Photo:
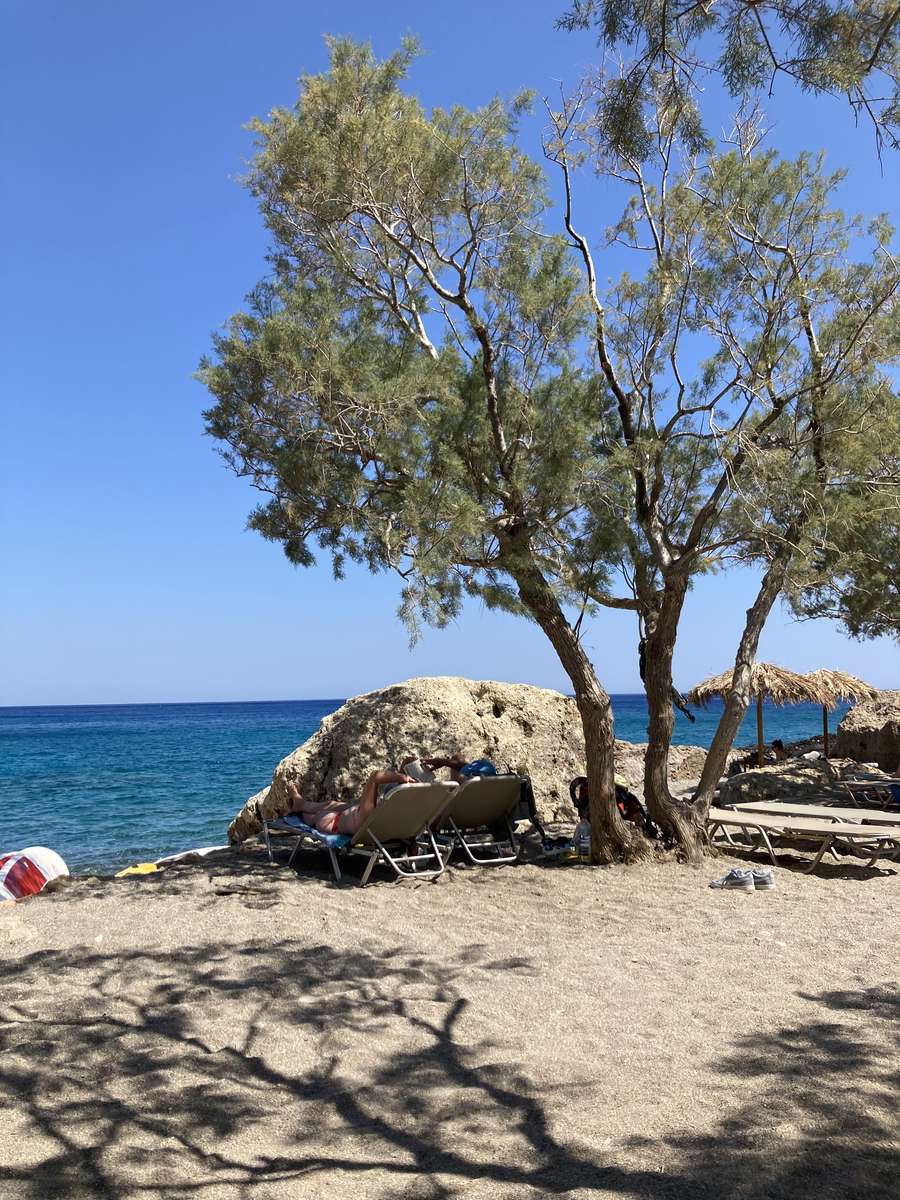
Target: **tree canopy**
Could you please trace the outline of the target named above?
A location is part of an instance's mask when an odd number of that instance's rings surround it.
[[[737,125],[731,149],[696,151],[664,88],[653,109],[652,152],[645,158],[608,147],[594,89],[588,85],[552,115],[553,131],[546,152],[564,173],[568,232],[583,264],[586,291],[594,313],[594,342],[600,377],[615,401],[618,435],[611,460],[632,486],[607,488],[601,475],[593,511],[605,526],[613,513],[623,529],[627,573],[646,632],[645,656],[650,719],[645,792],[652,815],[664,827],[679,820],[668,796],[666,761],[672,730],[672,658],[682,606],[692,578],[735,559],[780,564],[766,579],[767,614],[796,552],[803,552],[824,508],[849,480],[874,479],[883,468],[885,418],[898,404],[889,369],[900,353],[897,316],[900,281],[888,221],[847,218],[834,204],[841,173],[826,173],[821,157],[803,155],[791,162],[760,146],[753,121]],[[630,193],[625,213],[607,235],[629,251],[629,270],[602,296],[594,251],[578,217],[576,168],[583,160],[596,164]]]
[[[340,576],[349,560],[402,577],[402,613],[414,635],[419,622],[447,623],[468,594],[530,616],[549,638],[572,684],[585,732],[596,855],[605,859],[642,853],[640,835],[622,825],[613,804],[611,708],[571,611],[611,605],[641,613],[653,646],[647,658],[651,719],[647,790],[665,831],[689,846],[692,835],[668,800],[665,768],[671,729],[671,661],[681,609],[692,578],[734,555],[765,560],[796,543],[836,477],[853,484],[877,471],[876,413],[896,402],[885,367],[898,357],[897,276],[887,221],[849,221],[832,203],[838,179],[809,155],[790,162],[759,148],[752,126],[742,125],[724,152],[694,138],[664,88],[657,93],[650,157],[608,148],[587,92],[553,112],[545,152],[564,178],[565,212],[549,211],[544,170],[515,144],[522,102],[427,111],[401,88],[415,45],[379,62],[368,46],[333,39],[329,72],[302,78],[298,103],[253,123],[258,147],[247,179],[272,236],[271,272],[220,334],[200,373],[216,400],[205,416],[230,465],[266,496],[249,523],[304,566],[322,549]],[[583,161],[597,164],[627,190],[625,211],[608,232],[634,262],[606,292],[577,209],[574,177]]]
[[[466,594],[531,615],[550,638],[570,679],[583,717],[596,814],[595,851],[606,858],[640,842],[618,819],[613,801],[610,703],[561,606],[573,591],[567,547],[582,537],[597,438],[605,417],[579,353],[587,312],[565,240],[539,228],[545,202],[543,170],[513,144],[516,110],[497,101],[477,111],[435,109],[429,114],[399,87],[415,47],[408,45],[385,62],[376,61],[369,47],[334,39],[330,72],[303,78],[297,106],[254,123],[259,145],[248,179],[273,238],[272,275],[214,341],[217,356],[200,370],[217,403],[205,415],[230,464],[269,497],[251,516],[251,526],[282,544],[294,563],[309,564],[313,542],[330,554],[338,575],[348,559],[403,576],[402,612],[413,632],[421,619],[440,625],[453,617]]]
[[[662,0],[575,0],[557,23],[567,29],[594,29],[602,46],[625,57],[624,70],[612,70],[602,88],[600,109],[605,135],[632,155],[643,156],[651,145],[646,115],[651,80],[665,89],[670,101],[691,115],[690,127],[696,137],[701,131],[694,103],[709,76],[719,77],[732,97],[744,98],[776,87],[781,76],[808,92],[845,97],[854,113],[871,123],[879,146],[900,147],[900,7],[895,0],[689,0],[677,4]]]

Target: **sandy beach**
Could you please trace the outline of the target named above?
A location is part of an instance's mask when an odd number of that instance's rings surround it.
[[[775,891],[741,894],[710,891],[707,879],[733,862],[726,857],[697,869],[670,864],[610,869],[541,866],[451,871],[439,882],[335,888],[318,862],[299,876],[251,851],[134,879],[87,883],[0,910],[3,959],[0,1005],[3,1200],[143,1197],[278,1200],[283,1197],[628,1197],[894,1197],[898,1166],[897,1090],[900,874],[825,864],[813,878],[781,866]]]

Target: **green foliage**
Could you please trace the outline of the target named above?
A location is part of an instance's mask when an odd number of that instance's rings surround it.
[[[839,180],[808,155],[787,162],[748,143],[720,154],[705,150],[661,97],[649,160],[617,159],[613,169],[631,196],[609,239],[630,246],[635,267],[599,299],[585,282],[597,273],[570,217],[565,237],[548,233],[544,171],[515,146],[516,115],[527,101],[428,113],[401,88],[414,45],[379,63],[367,46],[333,40],[331,71],[302,79],[298,104],[254,123],[258,148],[247,177],[272,235],[271,275],[218,335],[200,374],[215,399],[205,418],[228,463],[265,495],[249,522],[302,566],[324,551],[339,577],[349,561],[403,577],[401,613],[414,636],[422,620],[440,626],[455,617],[466,595],[520,613],[521,547],[561,601],[625,606],[652,618],[669,579],[717,569],[727,557],[762,558],[824,511],[836,484],[877,475],[880,440],[873,414],[894,400],[885,371],[898,358],[897,271],[888,247],[894,232],[882,218],[865,227],[834,209],[831,196]],[[571,162],[595,157],[603,124],[555,113],[551,158],[564,167],[571,192]],[[624,575],[632,595],[609,596],[616,575]]]
[[[647,156],[653,103],[649,77],[668,80],[669,106],[678,107],[702,89],[710,73],[719,74],[731,96],[746,98],[773,86],[783,74],[807,92],[844,96],[858,118],[861,114],[872,122],[880,149],[883,141],[895,149],[900,143],[900,9],[893,0],[718,0],[714,3],[672,4],[664,0],[576,0],[557,24],[569,30],[594,28],[603,47],[632,56],[622,76],[611,78],[602,90],[601,113],[605,133],[619,150],[640,161]]]
[[[249,521],[300,566],[313,562],[315,545],[330,555],[338,576],[348,560],[403,575],[402,615],[414,635],[421,620],[441,626],[454,617],[465,595],[477,595],[490,605],[522,611],[504,564],[499,534],[511,522],[528,528],[531,550],[564,597],[571,587],[562,549],[580,534],[598,413],[589,378],[577,360],[587,312],[565,242],[537,229],[545,202],[543,171],[513,145],[514,111],[497,101],[482,109],[426,112],[399,88],[414,47],[378,63],[368,47],[332,40],[330,73],[303,78],[298,104],[253,124],[259,146],[248,177],[273,238],[272,279],[248,297],[248,306],[214,340],[215,354],[199,372],[217,402],[204,414],[230,465],[269,497]]]
[[[796,614],[802,617],[826,617],[839,621],[853,637],[868,638],[886,635],[900,640],[900,397],[886,387],[880,395],[868,397],[867,432],[844,421],[843,472],[825,492],[823,502],[801,552],[796,555],[788,581],[787,596]]]

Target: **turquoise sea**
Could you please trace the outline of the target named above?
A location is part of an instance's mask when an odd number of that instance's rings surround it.
[[[227,824],[248,796],[266,786],[278,761],[314,733],[322,717],[340,707],[341,699],[285,702],[220,703],[0,708],[0,852],[44,844],[60,853],[73,871],[108,870],[195,847],[225,843]],[[821,709],[814,705],[765,706],[765,737],[794,741],[821,731]],[[646,741],[646,708],[644,695],[613,695],[617,737],[631,741]],[[695,725],[678,715],[675,743],[708,746],[721,710],[719,704],[698,712]],[[755,740],[755,712],[750,711],[737,743],[748,744]],[[846,709],[830,714],[833,730]]]

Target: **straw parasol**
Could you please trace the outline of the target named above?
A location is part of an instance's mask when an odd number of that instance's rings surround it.
[[[810,673],[805,677],[827,692],[829,699],[822,702],[823,714],[824,756],[829,757],[829,744],[828,711],[843,701],[860,702],[877,698],[880,690],[847,673],[821,668]]]
[[[811,702],[828,705],[832,694],[819,682],[807,675],[803,675],[773,664],[757,662],[751,667],[750,696],[756,699],[757,707],[758,765],[763,766],[764,742],[762,707],[763,700],[768,699],[776,704]],[[688,703],[704,705],[715,696],[726,698],[732,687],[733,669],[729,669],[695,686],[687,695]]]

